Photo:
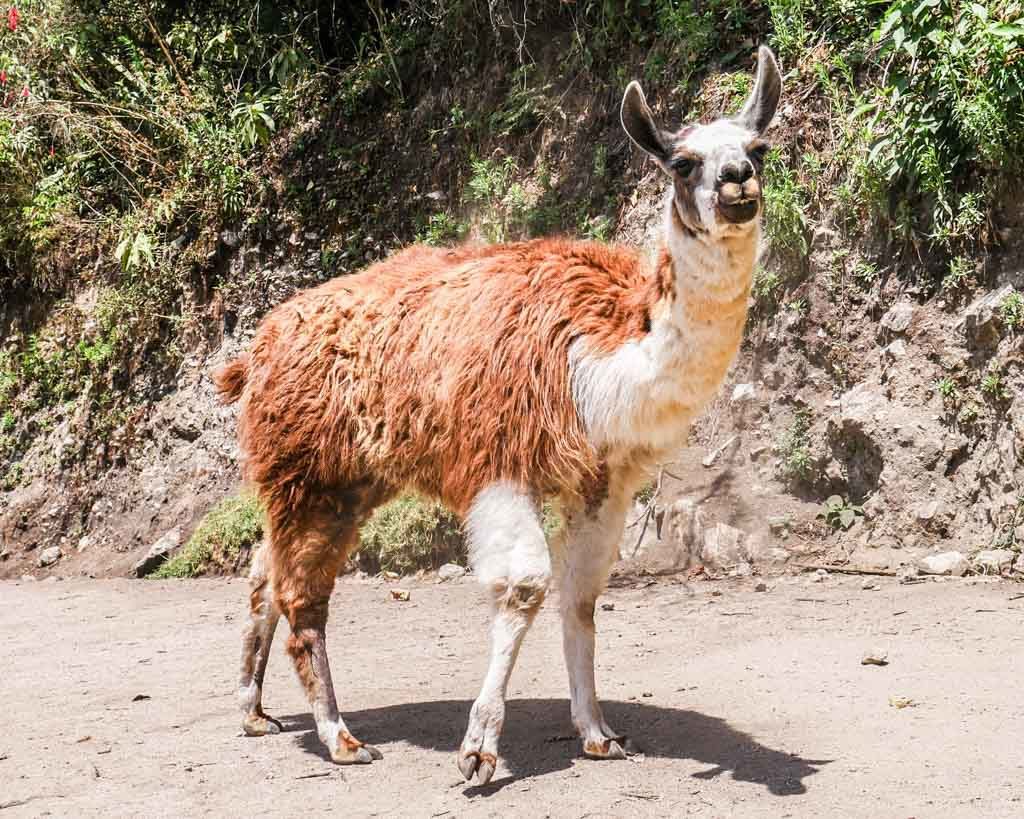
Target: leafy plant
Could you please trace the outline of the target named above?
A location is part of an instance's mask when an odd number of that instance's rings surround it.
[[[1005,328],[1010,332],[1016,332],[1024,327],[1024,294],[1018,291],[1014,290],[1005,297],[999,306],[999,310],[1002,322]]]
[[[830,528],[847,530],[851,528],[858,518],[864,515],[862,506],[851,504],[840,495],[832,495],[825,501],[821,510],[817,515],[817,519],[823,519]]]
[[[772,247],[778,250],[800,254],[805,254],[808,248],[806,232],[806,217],[805,212],[807,196],[806,188],[800,182],[795,171],[787,166],[778,148],[770,151],[766,157],[763,174],[765,183],[764,202],[765,232]]]
[[[407,494],[400,497],[377,509],[360,531],[360,550],[356,559],[364,569],[371,572],[390,571],[405,573],[437,567],[447,562],[465,563],[465,548],[458,519],[438,503]]]

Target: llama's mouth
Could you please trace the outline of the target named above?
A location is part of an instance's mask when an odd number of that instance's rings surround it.
[[[752,221],[757,215],[759,208],[759,200],[751,198],[742,198],[726,204],[720,197],[717,203],[717,210],[725,220],[733,224],[741,224]]]

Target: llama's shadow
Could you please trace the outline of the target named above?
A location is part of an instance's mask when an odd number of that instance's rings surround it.
[[[693,776],[707,780],[729,772],[734,780],[759,784],[778,797],[806,793],[804,780],[830,761],[809,759],[762,745],[749,735],[730,726],[725,720],[688,710],[612,701],[602,704],[609,722],[634,737],[647,756],[696,760],[711,766]],[[567,722],[569,706],[565,699],[516,699],[508,701],[500,753],[514,777],[497,780],[485,788],[472,789],[481,793],[494,792],[515,779],[531,778],[570,768],[572,758],[580,754],[579,742]],[[355,735],[375,745],[404,741],[426,748],[454,752],[459,746],[472,703],[468,700],[441,700],[404,704],[344,713],[345,722]],[[294,740],[304,751],[330,759],[317,736],[311,717],[307,713],[282,717],[286,732],[303,732]]]

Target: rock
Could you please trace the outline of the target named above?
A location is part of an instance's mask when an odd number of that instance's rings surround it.
[[[665,511],[662,530],[663,537],[671,546],[674,552],[674,562],[680,568],[684,569],[700,561],[703,546],[705,525],[703,516],[699,508],[692,500],[684,498],[674,502]]]
[[[601,604],[601,609],[604,611],[615,611],[615,604],[610,602],[606,602]]]
[[[1002,288],[979,297],[966,308],[961,318],[956,325],[972,343],[978,346],[991,346],[999,342],[999,331],[996,324],[999,320],[999,308],[1007,296],[1013,292],[1013,286],[1008,284]]]
[[[56,563],[63,555],[62,551],[59,546],[54,546],[43,550],[40,554],[37,563],[38,567],[47,567]]]
[[[982,550],[973,556],[973,569],[983,574],[1000,574],[1004,570],[1008,570],[1014,562],[1015,553],[1007,549]]]
[[[829,577],[827,570],[819,568],[815,573],[812,579],[813,582],[820,583],[825,581]]]
[[[734,566],[743,561],[744,557],[743,547],[746,536],[744,532],[736,528],[723,523],[718,523],[704,532],[703,543],[701,550],[701,558],[704,564],[719,568]]]
[[[780,535],[785,533],[789,528],[791,524],[791,517],[786,514],[781,516],[768,516],[767,521],[770,530],[773,534]]]
[[[159,568],[168,558],[171,552],[181,544],[181,531],[179,527],[175,527],[166,533],[152,545],[145,556],[135,564],[133,571],[136,577],[143,577]]]
[[[889,704],[893,707],[900,709],[915,706],[918,704],[913,699],[903,696],[895,695],[889,697]]]
[[[439,582],[445,582],[462,578],[467,572],[466,568],[457,564],[451,563],[446,563],[439,568],[437,573]]]
[[[922,573],[936,575],[964,576],[968,568],[968,560],[960,551],[951,551],[920,558],[917,562],[917,567]]]
[[[749,383],[742,384],[738,384],[734,387],[731,398],[731,403],[746,403],[756,400],[756,391],[754,385]]]
[[[860,587],[864,590],[876,590],[879,588],[878,583],[874,580],[870,578],[865,578]]]
[[[410,592],[402,589],[391,589],[391,600],[402,602],[406,602],[410,600]]]
[[[768,588],[767,584],[763,581],[760,581],[755,584],[754,589],[755,592],[767,592]]]
[[[30,574],[26,573],[21,576],[21,581],[26,582],[36,582],[36,577]]]
[[[910,302],[903,301],[893,305],[883,317],[880,323],[882,327],[894,333],[903,333],[909,328],[915,312],[915,305]]]
[[[93,545],[93,538],[88,535],[84,535],[79,538],[77,545],[77,551],[80,552],[87,550],[89,547]]]
[[[883,349],[883,356],[891,363],[903,357],[906,353],[906,344],[904,340],[900,339],[896,339]]]
[[[862,657],[861,664],[866,665],[884,666],[888,665],[887,654],[885,651],[873,650],[868,652]]]

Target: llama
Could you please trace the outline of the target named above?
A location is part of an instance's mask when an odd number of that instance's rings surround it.
[[[374,508],[407,487],[440,499],[464,518],[471,568],[490,594],[493,608],[490,664],[456,760],[465,779],[487,784],[495,770],[508,681],[522,641],[556,576],[573,721],[589,758],[623,759],[626,737],[606,723],[595,691],[595,600],[606,585],[632,497],[655,464],[684,442],[690,422],[717,392],[740,345],[760,236],[761,168],[768,145],[760,137],[772,120],[781,94],[781,74],[771,51],[760,48],[753,92],[738,116],[671,132],[659,128],[636,81],[627,86],[620,118],[627,135],[668,175],[663,247],[650,258],[628,247],[560,239],[452,249],[412,246],[354,275],[348,275],[298,294],[266,315],[249,350],[216,373],[223,399],[240,403],[239,436],[247,478],[266,505],[269,543],[251,569],[250,621],[245,630],[239,695],[246,735],[276,734],[282,726],[262,710],[262,688],[272,637],[282,613],[292,629],[286,646],[309,699],[320,739],[337,763],[371,763],[382,754],[352,736],[338,711],[325,644],[328,604],[339,569],[358,543],[358,529]],[[540,523],[543,499],[557,498],[566,526],[549,547]]]

